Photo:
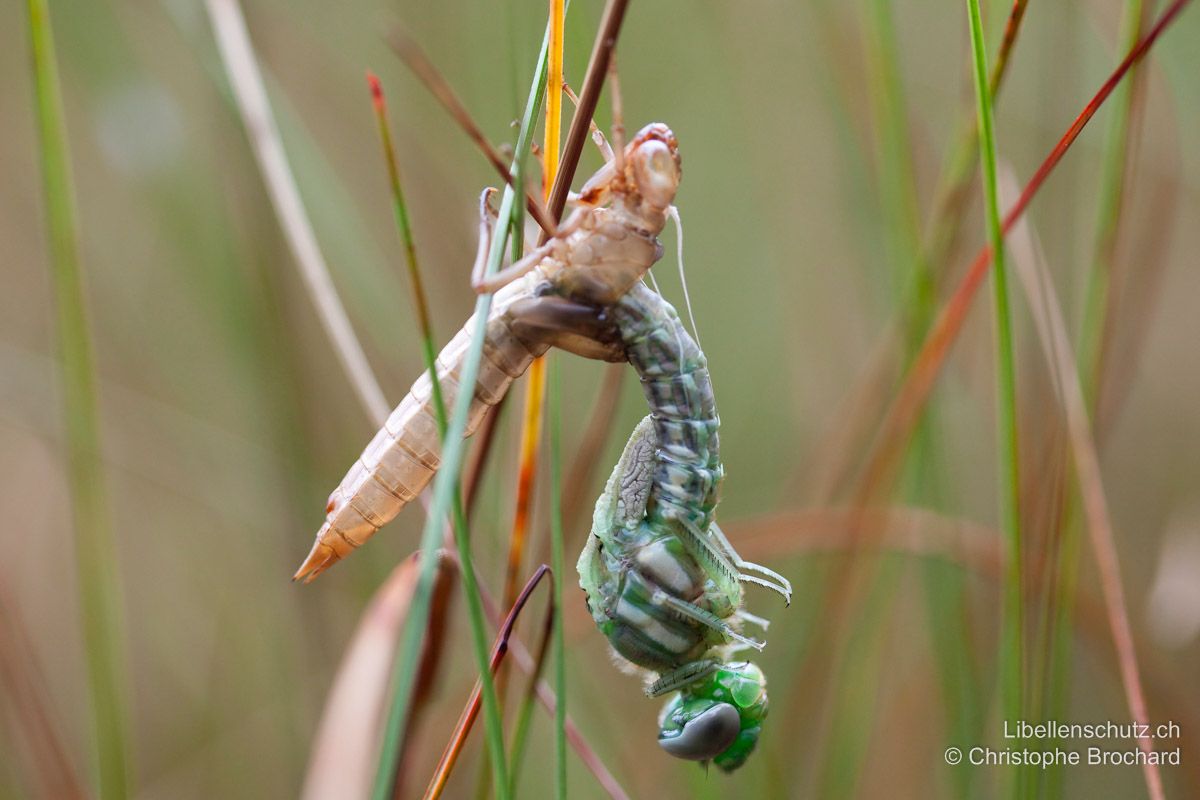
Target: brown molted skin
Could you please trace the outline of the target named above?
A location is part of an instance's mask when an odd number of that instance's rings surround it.
[[[490,407],[498,403],[510,386],[550,345],[518,335],[514,330],[513,306],[548,286],[554,294],[596,307],[611,306],[645,276],[662,251],[655,237],[664,227],[666,208],[644,201],[632,180],[632,164],[640,147],[650,141],[664,142],[673,156],[678,180],[680,162],[675,134],[663,123],[653,123],[643,128],[624,149],[624,173],[618,180],[610,163],[588,181],[579,206],[561,227],[563,236],[551,240],[549,254],[531,273],[497,291],[488,321],[484,349],[464,435],[472,435]],[[310,581],[367,541],[378,529],[391,520],[429,484],[442,460],[430,377],[427,371],[413,386],[328,499],[326,519],[309,554],[293,578]],[[460,376],[476,323],[474,315],[438,356],[436,366],[446,408],[453,408],[458,394]],[[607,199],[613,201],[607,206],[598,206]]]

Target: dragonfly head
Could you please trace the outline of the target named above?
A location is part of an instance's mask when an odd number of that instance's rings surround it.
[[[585,183],[579,194],[579,202],[586,205],[597,206],[612,202],[620,202],[627,213],[645,220],[645,227],[656,233],[664,226],[666,211],[673,202],[681,176],[681,161],[675,136],[664,123],[651,123],[640,130],[626,145],[621,158],[623,170],[619,172],[616,158],[611,160]]]
[[[713,674],[680,691],[664,708],[660,718],[659,744],[669,754],[683,759],[706,762],[711,760],[724,771],[730,772],[740,767],[755,748],[767,710],[765,679],[760,669],[749,661],[721,665]]]
[[[648,209],[663,213],[674,201],[681,176],[681,161],[678,150],[678,143],[672,131],[663,123],[651,123],[642,129],[626,147],[625,154],[627,181],[633,192]]]

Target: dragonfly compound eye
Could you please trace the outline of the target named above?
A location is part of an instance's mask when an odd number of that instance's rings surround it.
[[[639,144],[634,155],[634,173],[638,191],[645,201],[658,208],[665,208],[673,202],[678,187],[680,176],[677,160],[665,142],[654,139]]]
[[[737,738],[741,725],[739,712],[729,703],[718,703],[689,720],[678,730],[673,732],[665,729],[660,733],[659,744],[670,755],[688,760],[707,761],[725,751]]]

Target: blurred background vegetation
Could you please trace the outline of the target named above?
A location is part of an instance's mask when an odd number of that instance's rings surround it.
[[[971,187],[960,230],[925,293],[913,290],[914,244],[927,239],[941,167],[974,113],[965,4],[908,0],[715,3],[662,0],[633,4],[618,48],[627,127],[663,120],[678,134],[685,168],[680,195],[691,298],[719,397],[726,473],[720,519],[744,555],[788,574],[801,591],[786,611],[767,593],[749,592],[749,609],[774,621],[762,660],[774,708],[757,755],[732,778],[664,757],[652,743],[659,704],[614,667],[567,575],[569,713],[632,797],[989,796],[1000,770],[945,767],[944,747],[1000,742],[996,690],[999,589],[991,304],[977,298],[895,490],[875,500],[901,520],[857,605],[833,617],[826,596],[845,520],[832,511],[854,495],[841,470],[862,460],[870,429],[897,388],[905,345],[896,323],[924,324],[985,240],[979,186]],[[98,378],[101,433],[121,584],[136,794],[142,797],[291,797],[301,788],[314,729],[339,659],[370,596],[417,541],[424,515],[411,508],[360,552],[310,587],[288,582],[312,542],[328,493],[373,433],[315,318],[273,214],[229,93],[202,2],[51,2],[79,213],[80,249]],[[390,401],[398,401],[423,367],[364,70],[383,78],[437,335],[444,343],[470,314],[477,190],[496,178],[466,138],[385,45],[384,35],[401,22],[445,74],[493,142],[512,142],[546,16],[545,3],[249,1],[244,7],[290,158],[336,284]],[[1200,601],[1191,587],[1200,570],[1200,371],[1197,367],[1200,219],[1200,16],[1193,9],[1166,33],[1139,74],[1119,213],[1096,435],[1151,718],[1184,725],[1200,716]],[[38,750],[13,687],[38,683],[67,760],[86,777],[92,749],[38,153],[27,29],[15,7],[0,30],[1,290],[0,295],[0,581],[6,673],[0,797],[37,792]],[[1000,164],[1024,181],[1120,59],[1122,1],[1031,2],[995,109]],[[1024,520],[1033,539],[1029,584],[1057,574],[1036,564],[1079,519],[1062,418],[1025,299],[1014,281]],[[1094,267],[1115,103],[1102,109],[1035,201],[1029,216],[1076,340]],[[1080,601],[1066,679],[1043,678],[1041,704],[1069,722],[1129,719],[1087,538],[1078,555]],[[498,591],[512,514],[519,415],[510,401],[471,530],[482,578]],[[461,602],[451,608],[449,649],[409,760],[411,792],[425,781],[475,677]],[[599,365],[562,357],[565,450],[574,456],[604,372]],[[1136,796],[1145,791],[1138,768],[1087,767],[1051,779],[1047,791],[1073,797]],[[593,499],[645,403],[629,379],[585,496]],[[566,78],[579,85],[601,7],[595,0],[576,0],[567,21]],[[1170,796],[1200,793],[1200,752],[1184,740],[1183,767],[1164,772]],[[483,738],[477,729],[449,788],[452,797],[474,793]],[[984,4],[989,54],[997,50],[1010,4]],[[670,231],[659,279],[668,298],[682,305]],[[549,556],[542,484],[529,567]],[[591,776],[571,757],[571,796],[603,796]],[[546,795],[551,770],[526,768],[519,797]],[[551,725],[539,711],[532,731],[533,764],[550,751]],[[587,512],[566,532],[570,562],[585,535]],[[1032,663],[1050,647],[1031,633]],[[586,149],[581,177],[600,164]]]

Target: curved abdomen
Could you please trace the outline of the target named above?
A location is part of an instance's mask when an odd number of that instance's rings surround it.
[[[655,597],[660,591],[722,618],[730,612],[726,605],[711,605],[719,592],[681,538],[685,519],[704,532],[711,524],[723,471],[719,458],[718,417],[705,357],[681,323],[672,306],[640,283],[611,308],[629,361],[639,375],[650,409],[654,448],[649,463],[649,488],[641,521],[631,526],[619,519],[614,506],[598,508],[597,525],[578,564],[593,616],[614,649],[629,662],[662,673],[698,659],[721,639],[714,629],[682,616]],[[620,490],[617,479],[629,477],[620,473],[639,436],[637,430],[606,490],[606,497]]]
[[[381,527],[392,519],[429,484],[441,463],[441,444],[430,376],[426,370],[396,408],[330,496],[325,521],[317,535],[314,547],[294,578],[311,580],[370,538]],[[498,403],[515,379],[524,373],[534,358],[548,350],[547,344],[523,340],[513,332],[511,308],[514,303],[529,296],[538,276],[531,275],[502,289],[496,295],[488,320],[483,354],[473,392],[465,436],[473,435],[488,409]],[[460,391],[460,376],[475,328],[477,317],[473,316],[439,354],[435,362],[444,403],[449,414]]]

